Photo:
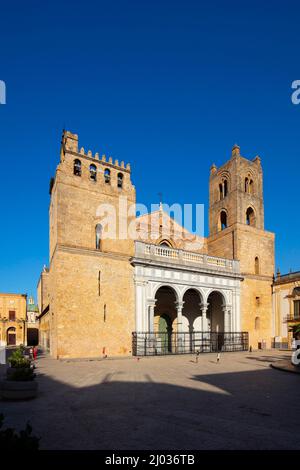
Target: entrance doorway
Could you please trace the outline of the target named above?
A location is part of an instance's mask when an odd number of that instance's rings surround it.
[[[9,327],[7,331],[7,345],[10,346],[15,346],[16,344],[16,328],[12,327]]]

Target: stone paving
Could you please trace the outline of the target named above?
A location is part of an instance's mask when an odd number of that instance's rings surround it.
[[[42,437],[40,448],[45,449],[176,449],[180,450],[197,449],[300,449],[299,429],[300,411],[299,389],[300,376],[272,369],[270,364],[281,359],[288,359],[290,352],[262,351],[250,353],[227,353],[222,355],[220,363],[216,362],[216,355],[208,354],[200,355],[197,364],[195,356],[180,356],[145,358],[108,359],[97,361],[57,361],[45,356],[37,361],[37,371],[40,390],[38,398],[24,402],[0,402],[0,411],[5,414],[6,424],[21,429],[29,419],[35,434]]]

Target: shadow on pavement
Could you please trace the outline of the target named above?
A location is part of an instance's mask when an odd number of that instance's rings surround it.
[[[96,377],[99,369],[99,383],[89,386],[68,384],[66,380],[59,381],[38,371],[38,379],[40,390],[38,398],[29,402],[0,402],[0,411],[5,414],[7,425],[12,425],[19,429],[24,427],[28,418],[33,426],[34,435],[41,436],[41,448],[48,449],[178,449],[182,450],[195,449],[300,449],[298,434],[300,411],[300,405],[298,397],[299,383],[298,376],[284,374],[284,381],[280,372],[267,368],[260,370],[231,373],[222,373],[222,364],[216,365],[216,373],[191,375],[184,386],[155,382],[149,373],[143,374],[143,382],[135,381],[121,381],[122,371],[113,371],[103,376],[103,370],[100,362],[92,375]],[[200,372],[199,368],[195,364],[195,371]]]

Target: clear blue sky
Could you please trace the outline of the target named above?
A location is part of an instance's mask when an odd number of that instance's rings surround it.
[[[61,133],[63,127],[79,134],[80,145],[131,163],[138,201],[148,204],[158,201],[157,193],[162,191],[166,203],[204,203],[207,210],[209,169],[212,162],[220,165],[229,157],[233,143],[238,142],[245,157],[261,156],[264,171],[265,227],[276,234],[276,264],[283,272],[300,269],[299,167],[300,123],[300,106],[293,105],[290,98],[292,81],[300,78],[299,46],[300,42],[299,2],[225,1],[94,1],[51,1],[1,2],[1,43],[0,80],[5,80],[7,88],[7,105],[0,105],[1,199],[1,223],[0,292],[35,293],[40,270],[44,263],[48,264],[48,230],[49,180],[58,164]]]

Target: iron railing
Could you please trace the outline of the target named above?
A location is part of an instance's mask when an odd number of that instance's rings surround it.
[[[278,342],[272,341],[271,344],[271,348],[278,349],[289,349],[289,343],[287,342]]]
[[[213,352],[223,352],[246,351],[249,349],[249,343],[248,332],[184,332],[180,333],[172,332],[132,332],[132,350],[134,356],[150,356],[176,354],[187,354]]]

